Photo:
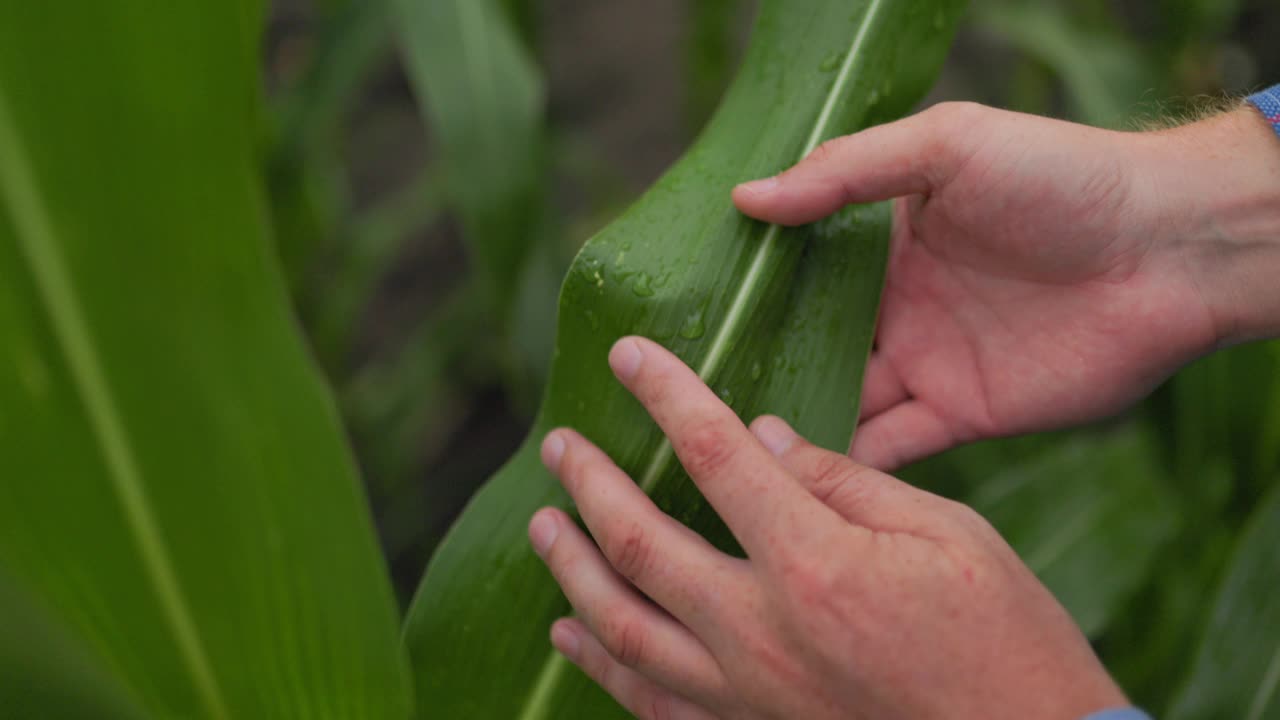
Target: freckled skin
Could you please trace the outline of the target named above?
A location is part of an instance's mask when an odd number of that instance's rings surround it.
[[[1068,615],[993,529],[973,511],[806,442],[778,418],[760,417],[749,429],[676,357],[650,340],[624,337],[609,354],[613,371],[663,429],[695,483],[740,540],[748,558],[729,557],[659,510],[601,450],[570,429],[555,430],[543,441],[543,461],[573,496],[590,537],[560,510],[544,508],[530,522],[530,538],[576,611],[551,627],[551,643],[642,720],[848,720],[1077,720],[1093,712],[1128,704]],[[773,222],[806,222],[847,204],[903,196],[876,352],[867,375],[866,421],[852,454],[875,465],[890,466],[963,441],[1095,418],[1121,407],[1189,358],[1212,347],[1280,333],[1280,146],[1258,116],[1237,112],[1179,130],[1142,136],[1112,133],[971,106],[950,106],[825,146],[792,171],[762,186],[739,188],[734,197],[745,212]]]

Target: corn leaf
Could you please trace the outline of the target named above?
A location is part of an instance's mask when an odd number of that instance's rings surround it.
[[[72,637],[36,603],[16,586],[10,578],[0,575],[0,705],[7,717],[58,720],[84,719],[119,720],[145,717],[140,708],[130,700],[125,691],[94,658],[86,646]],[[31,652],[31,648],[41,648],[38,653]]]
[[[1255,510],[1240,540],[1209,619],[1194,666],[1171,711],[1165,716],[1172,720],[1202,720],[1217,719],[1262,720],[1280,716],[1280,644],[1274,631],[1280,624],[1280,557],[1280,493],[1279,489],[1271,491]]]
[[[1156,85],[1155,75],[1138,49],[1121,33],[1098,26],[1086,27],[1069,12],[1071,5],[1041,0],[985,0],[975,5],[976,20],[981,27],[1005,40],[1016,49],[1044,63],[1062,80],[1070,100],[1072,114],[1080,121],[1104,127],[1121,127],[1134,113],[1139,99]]]
[[[395,20],[406,68],[440,149],[447,192],[460,214],[480,277],[502,318],[508,309],[541,207],[541,174],[544,91],[541,76],[519,37],[503,3],[493,0],[392,0]]]
[[[1087,635],[1100,634],[1150,576],[1157,553],[1177,530],[1178,516],[1176,505],[1165,486],[1165,477],[1150,437],[1133,427],[1102,435],[1085,435],[1067,439],[1028,461],[1015,466],[985,482],[970,499],[971,506],[986,516],[1069,611]]]
[[[701,498],[640,406],[613,380],[605,360],[610,344],[626,333],[646,334],[673,349],[743,417],[778,412],[823,446],[844,450],[856,420],[862,368],[869,353],[885,262],[890,217],[886,206],[850,209],[812,227],[788,230],[747,220],[733,209],[728,193],[736,182],[777,172],[803,156],[824,139],[899,116],[924,94],[944,58],[963,3],[958,0],[819,0],[804,3],[764,0],[744,65],[715,117],[691,150],[629,212],[586,244],[562,285],[555,356],[541,412],[527,443],[478,495],[432,559],[411,609],[404,635],[413,666],[421,715],[539,719],[621,717],[618,707],[549,650],[546,627],[569,607],[525,540],[525,526],[534,509],[546,504],[569,505],[565,494],[539,464],[537,448],[543,434],[553,426],[573,425],[607,451],[669,512],[727,548],[733,540]]]
[[[0,318],[0,574],[14,591],[4,607],[33,607],[39,640],[5,648],[6,689],[42,683],[57,697],[77,697],[81,679],[105,674],[124,700],[103,707],[101,717],[137,706],[148,718],[404,717],[410,705],[391,592],[334,409],[297,333],[269,237],[259,172],[258,34],[260,8],[248,2],[159,3],[123,0],[110,3],[5,3],[0,16]]]

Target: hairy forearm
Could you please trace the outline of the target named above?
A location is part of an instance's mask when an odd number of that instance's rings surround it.
[[[1159,220],[1160,241],[1168,244],[1179,257],[1216,326],[1219,347],[1267,338],[1280,337],[1280,139],[1255,108],[1246,104],[1238,109],[1186,127],[1147,135],[1142,144],[1140,161],[1147,169],[1147,182]]]

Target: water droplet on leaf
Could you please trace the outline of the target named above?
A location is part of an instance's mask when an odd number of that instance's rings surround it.
[[[632,290],[635,295],[639,297],[650,297],[654,295],[654,291],[652,285],[652,281],[649,275],[643,271],[637,274],[632,286]]]

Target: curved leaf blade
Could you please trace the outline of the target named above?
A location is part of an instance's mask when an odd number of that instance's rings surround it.
[[[0,571],[53,628],[149,716],[226,718],[293,715],[335,717],[404,716],[410,705],[390,588],[331,401],[298,336],[269,240],[258,173],[257,10],[246,3],[198,2],[167,6],[131,1],[105,5],[7,4],[0,13],[0,276],[0,553]],[[33,668],[52,660],[49,646],[22,647]]]
[[[984,482],[969,500],[969,504],[989,520],[1074,617],[1086,635],[1096,636],[1103,631],[1150,577],[1159,552],[1173,536],[1179,525],[1177,505],[1168,490],[1153,440],[1138,428],[1128,427],[1105,434],[1092,434],[1068,438]]]
[[[1280,643],[1274,630],[1280,625],[1280,557],[1276,550],[1280,545],[1280,489],[1274,489],[1258,504],[1240,540],[1216,600],[1193,667],[1168,715],[1171,720],[1235,719],[1262,720],[1280,715]]]
[[[538,506],[569,504],[559,486],[539,465],[537,446],[546,430],[570,424],[595,441],[639,481],[665,510],[729,549],[734,540],[695,490],[643,409],[613,380],[605,360],[610,345],[625,333],[649,335],[673,349],[742,416],[780,413],[817,442],[844,450],[856,421],[862,369],[868,355],[884,269],[889,227],[887,207],[857,208],[809,228],[784,230],[748,220],[734,210],[728,192],[737,182],[778,172],[828,137],[897,117],[924,94],[940,64],[963,3],[956,0],[825,0],[808,4],[765,0],[745,63],[719,111],[693,148],[619,220],[588,242],[573,264],[561,292],[556,353],[540,417],[526,444],[479,494],[433,558],[408,617],[404,638],[414,664],[420,713],[463,717],[598,718],[623,716],[610,699],[550,651],[545,628],[569,607],[524,539],[525,523]]]

